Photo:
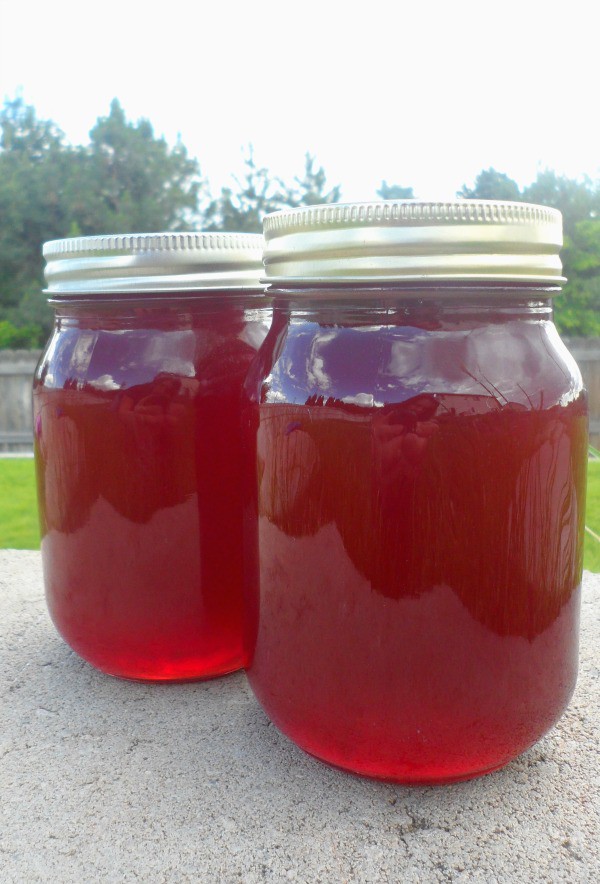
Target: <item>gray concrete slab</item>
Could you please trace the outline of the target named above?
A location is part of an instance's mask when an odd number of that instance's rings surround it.
[[[166,686],[129,683],[101,675],[76,657],[55,633],[44,606],[39,553],[2,551],[0,555],[0,874],[1,882],[226,882],[299,881],[348,882],[545,881],[591,882],[600,880],[600,714],[600,575],[585,574],[580,680],[568,713],[547,737],[504,770],[476,781],[438,788],[404,788],[351,777],[307,757],[271,726],[252,696],[242,673],[212,682]]]

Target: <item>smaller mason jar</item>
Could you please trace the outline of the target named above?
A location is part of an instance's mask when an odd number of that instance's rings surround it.
[[[260,281],[262,246],[261,235],[217,233],[150,234],[88,237],[49,242],[45,246],[47,289],[55,314],[55,328],[36,370],[33,390],[35,449],[45,588],[50,614],[60,634],[80,656],[106,673],[132,679],[170,681],[212,677],[235,670],[242,664],[242,535],[240,395],[247,369],[267,331],[270,314]]]
[[[248,555],[246,662],[250,684],[273,722],[307,752],[341,768],[373,777],[409,783],[439,783],[473,777],[501,767],[543,735],[565,710],[576,680],[587,448],[587,403],[580,373],[552,322],[552,299],[560,294],[562,226],[558,211],[525,204],[465,200],[447,203],[407,201],[309,207],[273,214],[265,218],[265,267],[274,303],[274,323],[248,375],[245,427],[255,466],[248,490]]]

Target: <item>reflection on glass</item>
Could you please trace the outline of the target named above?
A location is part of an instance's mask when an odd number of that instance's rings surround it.
[[[60,318],[59,327],[39,367],[34,394],[36,448],[42,541],[49,608],[59,630],[77,652],[104,671],[130,677],[166,679],[193,678],[228,671],[241,666],[241,617],[242,547],[240,401],[242,383],[257,346],[266,333],[267,312],[253,309],[250,318],[241,304],[227,308],[200,301],[196,305],[127,309],[118,305],[102,312],[79,308]]]
[[[390,310],[387,324],[369,322],[369,307],[362,314],[324,325],[318,310],[291,311],[283,328],[264,344],[263,373],[254,390],[257,457],[260,572],[249,651],[249,678],[274,722],[309,751],[349,768],[383,776],[401,766],[403,754],[420,762],[402,778],[437,779],[500,765],[538,738],[561,713],[574,683],[576,667],[578,586],[581,579],[586,447],[586,402],[579,374],[560,342],[549,343],[548,322],[527,311],[453,317],[451,308],[423,321],[409,310]],[[366,760],[360,746],[370,746],[374,758]]]

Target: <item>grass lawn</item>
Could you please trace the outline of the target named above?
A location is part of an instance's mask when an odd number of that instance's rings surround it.
[[[588,463],[588,476],[586,518],[586,525],[600,538],[600,460]],[[594,572],[600,572],[600,542],[596,541],[586,530],[584,553],[584,568]]]
[[[37,518],[33,459],[0,459],[0,548],[35,549],[39,548],[39,534]],[[586,524],[600,537],[600,461],[589,462]],[[584,567],[591,571],[600,572],[600,543],[586,531]]]
[[[34,472],[34,462],[32,458],[0,459],[0,548],[27,549],[39,549],[39,531],[37,513],[37,505]]]

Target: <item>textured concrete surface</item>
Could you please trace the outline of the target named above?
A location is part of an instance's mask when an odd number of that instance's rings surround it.
[[[6,882],[221,882],[301,881],[345,882],[546,881],[591,882],[600,880],[600,782],[599,721],[600,575],[586,574],[582,618],[581,670],[577,693],[562,721],[544,740],[504,770],[477,781],[439,788],[406,788],[362,780],[323,766],[297,749],[268,723],[240,673],[218,681],[176,686],[148,686],[106,678],[78,659],[57,636],[44,609],[39,553],[0,551],[0,881]]]

